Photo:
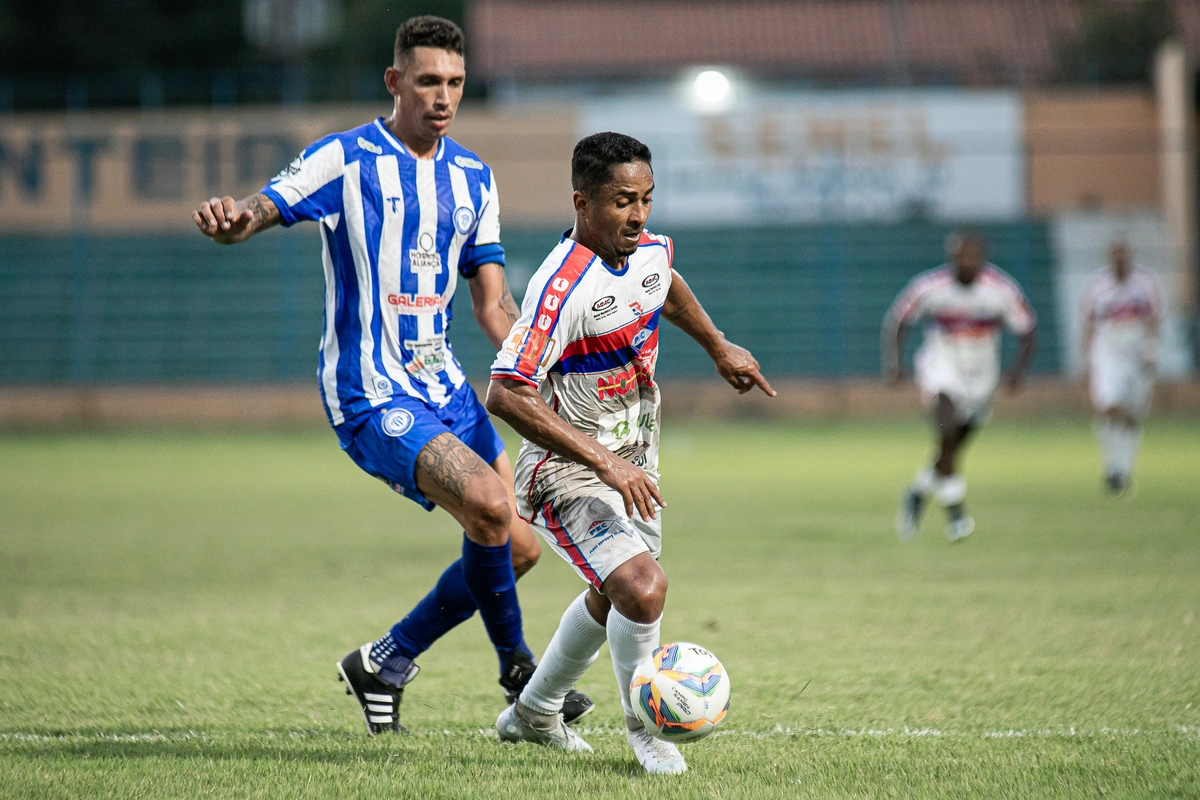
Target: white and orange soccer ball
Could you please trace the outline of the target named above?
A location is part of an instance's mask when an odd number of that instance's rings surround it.
[[[649,732],[663,739],[675,742],[694,741],[708,736],[726,716],[730,701],[730,681],[724,668],[715,655],[698,645],[683,642],[663,645],[636,668],[630,687],[630,697],[635,714]]]

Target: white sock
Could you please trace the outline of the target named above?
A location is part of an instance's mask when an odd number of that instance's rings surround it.
[[[932,466],[926,466],[917,471],[910,486],[911,491],[923,498],[927,497],[936,492],[941,481],[941,477]]]
[[[629,687],[635,670],[639,663],[650,656],[659,646],[661,616],[652,623],[644,624],[634,622],[622,616],[614,607],[610,610],[607,622],[607,636],[615,675],[619,689],[626,718],[633,717],[632,705],[629,696]]]
[[[966,480],[960,475],[956,473],[942,477],[934,495],[940,504],[947,507],[960,504],[965,500],[966,486]]]
[[[1120,426],[1120,460],[1119,464],[1122,474],[1126,476],[1131,475],[1136,461],[1142,438],[1142,431],[1140,426]]]
[[[1118,474],[1123,474],[1120,464],[1122,460],[1120,456],[1121,446],[1121,437],[1118,429],[1110,419],[1104,418],[1096,426],[1096,432],[1101,448],[1105,475]]]
[[[598,657],[599,649],[606,639],[606,627],[593,619],[586,606],[587,591],[583,591],[568,607],[532,678],[520,695],[521,704],[540,714],[552,715],[560,713],[566,695]]]

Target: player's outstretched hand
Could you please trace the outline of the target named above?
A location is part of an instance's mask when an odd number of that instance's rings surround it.
[[[643,520],[650,521],[657,517],[656,505],[665,509],[666,504],[655,484],[643,469],[619,457],[614,454],[607,465],[597,471],[597,476],[604,483],[620,493],[623,497],[626,514],[632,519],[635,509]]]
[[[239,209],[235,200],[229,196],[221,198],[214,197],[203,203],[193,213],[193,219],[200,231],[220,244],[231,244],[239,242],[248,237],[252,231],[253,212],[249,209]]]
[[[726,342],[723,351],[713,358],[718,374],[737,390],[739,394],[744,394],[757,386],[767,395],[773,397],[778,395],[761,373],[759,364],[749,351],[735,344]]]

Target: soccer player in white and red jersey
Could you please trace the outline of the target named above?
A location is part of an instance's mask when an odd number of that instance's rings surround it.
[[[1088,364],[1088,382],[1096,420],[1096,431],[1103,457],[1106,487],[1117,495],[1127,488],[1142,439],[1142,424],[1150,409],[1161,331],[1161,292],[1155,277],[1134,267],[1128,245],[1118,241],[1111,248],[1109,269],[1095,276],[1087,293],[1084,306],[1082,346]]]
[[[618,133],[599,133],[580,140],[572,156],[575,223],[530,281],[521,316],[493,365],[486,407],[526,438],[516,464],[517,510],[589,586],[568,608],[535,673],[517,701],[501,714],[496,727],[503,741],[532,741],[578,752],[592,749],[562,722],[563,699],[594,660],[607,640],[625,713],[628,742],[646,772],[674,775],[687,769],[675,745],[651,736],[633,714],[628,691],[635,667],[657,648],[668,580],[658,562],[662,539],[658,463],[660,395],[655,376],[661,318],[670,321],[698,342],[712,358],[719,374],[742,394],[756,386],[775,396],[750,352],[725,340],[673,266],[674,247],[670,238],[645,231],[654,185],[649,148],[636,140]]]
[[[953,235],[946,240],[950,262],[915,277],[899,295],[885,316],[882,339],[883,367],[897,385],[904,379],[901,357],[905,335],[910,325],[925,320],[924,340],[915,357],[915,372],[923,401],[932,408],[937,450],[935,462],[919,470],[904,495],[895,525],[901,539],[911,539],[917,531],[928,499],[931,495],[948,510],[947,539],[954,542],[971,534],[975,521],[964,511],[966,484],[957,467],[960,451],[975,429],[990,417],[990,404],[1001,379],[999,347],[1004,326],[1019,337],[1018,354],[1006,380],[1011,390],[1018,389],[1034,352],[1036,318],[1021,288],[1011,277],[986,260],[986,243],[976,235]]]

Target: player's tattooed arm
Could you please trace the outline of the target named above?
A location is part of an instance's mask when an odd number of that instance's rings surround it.
[[[496,350],[500,350],[506,338],[519,317],[520,312],[507,282],[503,266],[495,262],[482,265],[468,281],[472,298],[473,313],[480,327]]]
[[[234,244],[243,241],[256,233],[278,224],[282,218],[278,209],[271,199],[262,193],[258,193],[237,202],[230,196],[212,198],[202,203],[193,213],[193,220],[201,232],[220,244]]]
[[[673,272],[671,285],[663,307],[663,316],[686,333],[704,348],[712,359],[719,375],[742,395],[756,386],[772,398],[777,395],[762,374],[759,363],[748,350],[728,341],[722,332],[718,330],[685,281],[677,272]]]
[[[416,472],[417,486],[428,498],[450,510],[461,507],[469,484],[479,478],[494,474],[480,457],[450,433],[443,433],[431,440],[418,454]]]

